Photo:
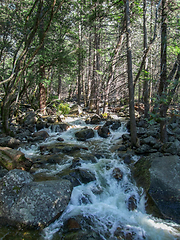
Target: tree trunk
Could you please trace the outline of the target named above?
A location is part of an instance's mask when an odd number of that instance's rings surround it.
[[[144,105],[144,116],[145,118],[149,118],[149,88],[148,71],[148,58],[146,58],[144,68],[144,84],[143,89]],[[146,26],[147,20],[146,11],[147,13],[147,8],[146,4],[147,4],[146,0],[144,0],[143,9],[143,21],[144,37],[144,52],[146,51],[147,47],[147,31]]]
[[[78,97],[77,102],[78,100],[78,105],[80,105],[81,99],[81,71],[82,65],[81,67],[82,62],[81,53],[81,37],[82,39],[81,33],[82,35],[81,30],[81,22],[79,22],[79,26],[78,33],[79,36],[77,37],[79,37],[78,42],[78,82],[77,80],[78,88],[78,94],[77,99]]]
[[[92,32],[91,34],[91,29],[90,27],[89,36],[89,40],[88,38],[89,42],[89,47],[88,51],[89,49],[88,56],[88,77],[87,81],[88,79],[87,88],[87,103],[89,107],[90,105],[90,101],[91,91],[91,87],[92,73],[92,69],[91,64],[92,66],[91,51],[91,47],[92,49],[91,44],[91,42],[92,38],[91,40],[92,36],[91,38]]]
[[[10,96],[5,95],[3,99],[1,105],[2,103],[1,110],[2,122],[3,132],[7,134],[8,136],[10,133],[9,123],[10,111],[10,107],[12,102],[10,98],[8,97]]]
[[[60,101],[61,97],[61,90],[62,84],[61,75],[59,75],[58,86],[58,98]]]
[[[166,116],[167,108],[166,104],[167,90],[167,25],[166,21],[167,17],[166,10],[166,0],[162,0],[162,11],[161,30],[161,72],[159,88],[158,92],[160,97],[160,139],[162,142],[166,142],[167,140],[166,121]]]
[[[44,57],[44,53],[45,49],[44,47],[44,43],[43,43],[40,49],[39,58],[39,74],[40,78],[39,89],[39,105],[41,113],[44,115],[46,114],[46,103],[47,93],[44,82],[45,78],[45,74]],[[41,44],[44,33],[44,20],[41,20],[39,27],[39,41]],[[43,14],[43,7],[41,10],[41,17]]]
[[[137,138],[136,123],[134,107],[134,87],[133,83],[132,66],[132,62],[131,45],[131,41],[130,22],[129,5],[129,1],[127,0],[126,1],[126,27],[127,45],[127,61],[128,75],[128,79],[129,97],[129,105],[130,123],[131,142],[131,146],[137,146]]]
[[[95,37],[96,53],[96,72],[97,70],[96,75],[96,113],[99,114],[99,110],[100,98],[100,92],[101,86],[100,77],[98,71],[100,71],[100,55],[98,51],[100,48],[100,34],[98,33],[99,27],[97,27]]]
[[[40,82],[39,85],[39,105],[41,113],[44,115],[46,114],[46,89],[44,85],[44,83]]]

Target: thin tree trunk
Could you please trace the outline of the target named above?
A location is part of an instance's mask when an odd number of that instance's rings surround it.
[[[165,102],[167,95],[167,25],[166,21],[167,17],[166,10],[166,0],[162,0],[162,11],[161,30],[161,72],[159,88],[158,92],[160,97],[160,139],[162,142],[166,142],[167,140],[166,121],[166,117],[167,107]]]
[[[144,68],[144,83],[143,90],[144,104],[145,108],[144,109],[144,116],[145,118],[149,118],[149,88],[148,71],[148,58],[146,58]],[[143,9],[143,21],[144,37],[144,52],[147,48],[147,30],[146,26],[147,22],[147,18],[146,14],[147,10],[147,5],[146,7],[147,3],[146,0],[144,0]]]
[[[78,38],[79,36],[78,43],[78,103],[80,106],[81,98],[81,71],[82,65],[81,67],[82,62],[81,55],[81,24],[79,21],[79,25],[78,34],[79,35]]]
[[[130,1],[126,0],[126,27],[127,45],[127,59],[128,75],[128,79],[129,97],[129,105],[130,123],[131,142],[131,146],[137,146],[137,138],[136,123],[134,107],[134,88],[133,84],[132,65],[132,61],[131,44],[131,40],[130,23],[130,19],[129,6],[129,2]]]
[[[91,88],[91,29],[90,27],[89,38],[89,49],[88,64],[88,81],[87,86],[88,84],[87,89],[87,101],[89,107],[90,103],[89,100],[90,102]]]
[[[58,98],[60,101],[61,97],[61,92],[62,82],[61,75],[59,75],[58,84]]]
[[[44,42],[41,47],[39,57],[40,57],[39,64],[40,79],[39,88],[39,105],[41,113],[44,115],[46,114],[46,106],[47,90],[46,90],[44,82],[45,78],[45,74],[44,57],[44,50],[45,52],[44,46]],[[44,33],[44,22],[43,19],[40,23],[39,37],[39,41],[41,44]],[[41,10],[41,15],[43,15],[43,7]]]

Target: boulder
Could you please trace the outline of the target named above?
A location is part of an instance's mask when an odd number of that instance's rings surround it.
[[[58,218],[67,206],[69,202],[71,194],[72,188],[70,181],[66,180],[56,180],[37,182],[33,182],[31,175],[27,172],[20,170],[16,169],[11,171],[2,178],[0,182],[0,215],[1,223],[7,224],[15,226],[34,228],[42,228],[49,225],[53,221]]]
[[[86,184],[92,181],[95,181],[96,179],[95,174],[91,172],[90,171],[85,169],[77,168],[78,169],[73,169],[67,174],[63,176],[63,179],[67,179],[72,182],[73,187],[77,186],[83,183]]]
[[[110,134],[109,127],[105,126],[101,126],[103,127],[99,127],[98,130],[98,135],[101,137],[105,138],[109,137]]]
[[[131,211],[135,210],[136,208],[137,210],[137,201],[135,196],[133,194],[132,197],[131,195],[127,201],[128,210]]]
[[[108,126],[109,127],[113,130],[117,130],[121,125],[121,121],[118,119],[111,119],[107,120],[105,124],[104,125],[104,126]]]
[[[51,130],[55,132],[62,132],[67,131],[70,126],[66,123],[57,123],[59,124],[55,124],[51,125]]]
[[[180,142],[177,138],[174,142],[168,142],[163,144],[162,148],[162,152],[167,153],[169,153],[173,155],[179,155],[180,157]]]
[[[114,168],[112,173],[113,177],[119,181],[123,179],[123,172],[118,168]]]
[[[84,141],[90,138],[93,138],[94,136],[94,131],[91,129],[85,128],[75,133],[75,138],[76,136],[77,140],[82,141]]]
[[[166,156],[150,158],[141,158],[135,165],[133,172],[134,177],[138,185],[143,187],[147,193],[148,199],[148,206],[147,208],[148,212],[152,213],[156,216],[163,217],[167,219],[173,220],[179,224],[180,222],[180,174],[179,176],[180,168],[180,160],[179,156],[175,155],[174,156]]]
[[[0,140],[0,146],[5,147],[15,148],[19,146],[21,143],[22,142],[18,139],[8,136],[4,137],[1,137]]]
[[[100,123],[102,119],[101,118],[99,115],[96,114],[94,115],[89,119],[86,119],[85,123],[86,121],[86,124],[96,124]]]
[[[42,131],[35,132],[32,136],[34,136],[32,137],[36,139],[34,140],[44,140],[49,137],[49,134],[45,131],[42,130]]]
[[[15,168],[24,170],[29,171],[32,165],[33,164],[31,160],[26,158],[24,154],[20,151],[6,147],[0,147],[0,165],[9,170],[15,169]]]

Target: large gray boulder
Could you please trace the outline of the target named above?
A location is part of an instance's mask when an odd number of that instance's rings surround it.
[[[72,188],[70,181],[66,180],[56,180],[37,182],[33,182],[33,179],[30,173],[17,169],[10,171],[0,180],[0,217],[1,223],[7,224],[15,226],[21,226],[38,228],[42,228],[48,225],[60,216],[68,204],[70,199]]]
[[[179,176],[180,168],[180,160],[179,156],[175,155],[167,156],[151,158],[141,158],[135,165],[133,173],[138,185],[143,187],[147,194],[149,200],[149,204],[148,209],[153,211],[152,213],[158,214],[160,216],[174,221],[180,224],[180,174]]]

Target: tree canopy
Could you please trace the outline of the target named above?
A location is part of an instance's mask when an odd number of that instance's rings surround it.
[[[171,1],[167,0],[137,0],[133,1],[119,0],[114,1],[104,0],[82,1],[74,0],[70,1],[64,0],[28,0],[22,1],[2,0],[0,4],[0,61],[0,75],[1,116],[4,131],[9,134],[9,120],[18,108],[21,101],[28,102],[34,109],[46,114],[46,104],[54,99],[61,99],[68,101],[72,99],[77,100],[78,104],[83,104],[91,110],[95,109],[97,113],[106,112],[108,108],[123,105],[129,105],[131,120],[134,119],[134,104],[143,103],[146,118],[161,121],[162,135],[162,142],[164,134],[166,114],[171,103],[179,104],[180,44],[179,45],[180,27],[179,2],[175,0]],[[136,141],[132,140],[132,145],[136,145]],[[135,129],[134,123],[131,128]]]

